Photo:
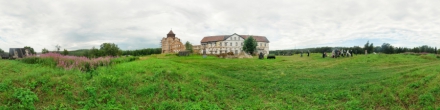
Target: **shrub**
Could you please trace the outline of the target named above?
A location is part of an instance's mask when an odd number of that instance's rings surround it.
[[[10,80],[5,80],[2,82],[0,82],[0,92],[2,92],[7,91],[10,87],[11,89],[10,85],[12,85],[12,81]]]
[[[418,99],[419,99],[419,102],[418,103],[422,106],[428,106],[434,103],[435,101],[434,97],[431,93],[427,93],[427,94],[420,95]]]
[[[81,71],[90,71],[95,69],[99,66],[105,66],[110,65],[110,59],[114,58],[112,57],[101,57],[92,59],[88,59],[87,57],[67,56],[62,55],[57,53],[45,53],[47,54],[43,54],[38,57],[33,56],[20,59],[22,62],[30,64],[41,64],[47,66],[55,67],[60,67],[66,69],[66,70],[77,69]]]
[[[110,60],[111,64],[117,64],[122,63],[129,62],[137,60],[139,60],[139,57],[135,56],[126,56],[128,57],[124,57],[114,58]]]
[[[132,56],[126,57],[118,57],[120,58],[106,56],[108,57],[102,57],[90,59],[86,57],[69,56],[65,56],[58,53],[48,53],[40,55],[40,57],[33,56],[20,59],[22,62],[30,64],[41,64],[47,66],[55,67],[59,67],[63,68],[67,70],[77,69],[81,71],[91,71],[96,69],[97,67],[102,66],[108,66],[112,64],[116,64],[121,63],[134,61],[139,59],[139,57]]]
[[[19,60],[25,63],[32,64],[37,64],[39,62],[40,58],[32,56],[33,57],[27,57]]]
[[[14,99],[18,100],[19,101],[18,105],[20,109],[35,109],[34,105],[34,101],[35,102],[39,100],[36,94],[28,89],[19,88],[21,89],[16,89],[13,95],[12,95]]]
[[[431,60],[435,60],[435,58],[427,55],[421,55],[420,57],[424,59]]]

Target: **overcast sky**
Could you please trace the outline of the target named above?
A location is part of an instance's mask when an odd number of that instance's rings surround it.
[[[0,48],[7,51],[11,48],[30,46],[40,53],[43,48],[55,51],[55,45],[59,44],[62,49],[72,50],[81,49],[88,49],[106,42],[115,43],[123,50],[149,48],[159,48],[161,39],[171,30],[184,42],[188,41],[195,45],[199,45],[201,40],[204,36],[242,34],[266,36],[270,42],[270,50],[331,46],[363,46],[368,40],[376,46],[386,42],[396,46],[411,47],[425,45],[440,47],[440,0],[214,0],[106,0],[0,0]]]

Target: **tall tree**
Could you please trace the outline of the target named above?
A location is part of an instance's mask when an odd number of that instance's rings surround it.
[[[89,50],[89,56],[87,57],[91,58],[95,58],[101,56],[99,50],[97,48],[93,47],[91,47],[93,48]]]
[[[42,54],[49,53],[48,49],[44,48],[42,50]]]
[[[57,44],[55,47],[56,47],[57,51],[57,53],[60,53],[60,50],[61,46]]]
[[[4,49],[3,51],[0,47],[0,54],[4,53]]]
[[[251,54],[251,56],[254,52],[255,50],[256,52],[257,43],[255,39],[251,36],[249,37],[246,39],[245,39],[243,47],[243,51],[244,51]]]
[[[192,54],[193,50],[192,45],[188,40],[185,44],[185,46],[186,50],[190,51]]]
[[[436,46],[435,49],[435,54],[438,54],[438,51]]]
[[[368,53],[371,53],[371,51],[369,51],[369,41],[367,41],[367,42],[364,46],[364,50],[367,50]]]
[[[391,54],[392,52],[390,51],[392,51],[390,47],[392,47],[391,44],[387,43],[383,43],[381,47],[382,48],[382,52],[387,54]]]
[[[119,56],[123,53],[122,52],[116,44],[112,43],[103,43],[102,45],[101,43],[100,50],[104,57],[105,56]]]
[[[29,46],[25,46],[24,49],[28,49],[29,50],[31,54],[36,54],[36,53],[33,48]]]
[[[65,48],[62,54],[64,55],[68,55],[69,53]]]
[[[374,46],[372,42],[369,47],[369,50],[367,51],[372,52],[374,51]]]

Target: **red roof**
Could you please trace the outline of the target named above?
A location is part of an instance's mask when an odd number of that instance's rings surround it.
[[[239,35],[242,37],[245,39],[246,39],[250,36],[251,36],[258,42],[269,42],[267,38],[265,36],[261,36],[247,35]]]
[[[201,42],[206,42],[219,41],[223,41],[225,39],[225,35],[220,35],[218,36],[207,36],[202,39]]]
[[[233,35],[218,35],[216,36],[208,36],[204,37],[201,41],[202,43],[207,42],[219,41],[223,41],[229,37]],[[245,39],[246,39],[250,36],[251,36],[255,39],[256,39],[257,42],[269,42],[267,38],[264,36],[247,35],[246,35],[237,35],[243,37]]]

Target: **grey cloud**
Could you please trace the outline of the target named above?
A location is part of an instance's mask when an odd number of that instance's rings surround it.
[[[208,1],[201,0],[177,1],[164,0],[160,1],[104,1],[100,0],[82,1],[54,1],[42,0],[14,1],[0,0],[0,35],[6,43],[0,47],[4,50],[10,47],[22,47],[22,45],[10,41],[19,40],[24,44],[33,46],[38,51],[44,48],[52,49],[55,45],[60,44],[64,48],[70,50],[96,47],[105,42],[111,42],[117,44],[123,49],[160,48],[160,41],[168,32],[171,28],[183,42],[189,41],[197,46],[204,36],[231,34],[235,33],[267,36],[271,42],[270,49],[278,49],[303,48],[321,46],[352,46],[354,41],[385,38],[389,41],[401,45],[406,44],[414,46],[425,44],[440,47],[435,41],[440,41],[440,21],[438,13],[440,12],[440,1],[432,0],[358,0],[354,1],[346,0],[310,0],[306,1],[300,0],[282,0],[276,1],[266,0],[238,1],[234,0]],[[380,42],[384,40],[373,40]]]

